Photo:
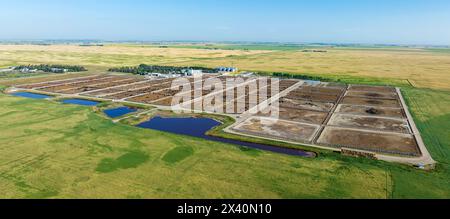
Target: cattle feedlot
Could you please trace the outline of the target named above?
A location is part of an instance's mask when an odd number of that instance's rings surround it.
[[[272,96],[269,91],[268,97],[270,102],[279,102],[279,118],[275,119],[265,112],[249,113],[250,107],[248,103],[243,110],[233,109],[220,114],[235,118],[235,123],[223,130],[229,133],[293,144],[303,145],[345,153],[356,154],[387,161],[416,165],[431,165],[435,163],[428,151],[406,105],[399,88],[384,86],[373,86],[305,81],[301,80],[286,79],[279,81],[280,93]],[[81,98],[120,103],[133,103],[151,106],[163,110],[170,110],[174,96],[178,92],[171,89],[172,82],[176,79],[145,79],[141,77],[109,74],[102,74],[62,80],[57,80],[26,84],[17,84],[8,89],[8,93],[19,92],[32,92],[50,95],[62,98]],[[226,87],[225,82],[231,76],[221,76],[214,74],[204,74],[202,80],[203,84],[208,78],[215,78],[221,80],[227,89],[247,88],[243,95],[234,95],[233,101],[236,106],[238,102],[247,100],[250,92],[246,83],[236,84],[231,87]],[[270,79],[263,77],[241,78],[247,81],[257,81],[257,89],[262,89],[270,85]],[[200,102],[209,96],[213,95],[212,91],[203,90],[202,96],[182,105],[188,108],[192,103]],[[268,80],[269,84],[262,86],[261,79]],[[193,85],[194,77],[185,77]],[[224,101],[223,106],[225,110],[230,102]],[[216,114],[203,108],[201,111],[211,114]],[[255,101],[255,106],[263,103]]]

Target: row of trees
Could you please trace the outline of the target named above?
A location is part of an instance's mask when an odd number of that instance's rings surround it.
[[[53,65],[41,64],[39,65],[25,65],[17,66],[13,69],[16,70],[25,70],[23,69],[36,70],[46,72],[62,73],[65,72],[78,72],[87,71],[87,69],[86,68],[82,66],[78,66],[74,65],[75,66],[69,65]]]
[[[217,73],[217,70],[215,69],[200,67],[182,67],[170,66],[166,66],[150,65],[142,64],[136,67],[124,67],[112,68],[108,70],[111,72],[120,72],[127,73],[138,74],[142,75],[150,73],[172,74],[180,74],[184,73],[184,71],[188,69],[201,70],[205,73]]]
[[[292,74],[286,73],[276,72],[271,74],[273,75],[272,76],[285,79],[297,79],[304,80],[321,81],[331,81],[329,80],[331,79],[318,76],[303,75],[297,74]]]

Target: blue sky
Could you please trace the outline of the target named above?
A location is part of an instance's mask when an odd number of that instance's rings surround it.
[[[257,41],[302,42],[355,43],[441,44],[450,46],[450,1],[446,0],[246,0],[101,0],[94,1],[81,0],[0,0],[1,9],[0,14],[0,39],[92,39],[115,40],[187,40],[210,41]]]

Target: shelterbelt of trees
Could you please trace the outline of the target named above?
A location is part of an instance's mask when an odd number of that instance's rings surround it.
[[[141,65],[134,67],[124,67],[112,68],[108,70],[111,72],[120,72],[127,73],[138,74],[142,75],[150,73],[172,74],[180,74],[184,73],[185,70],[190,69],[197,70],[201,70],[205,73],[215,73],[219,72],[216,69],[200,67],[185,67],[165,66],[151,65],[141,64]]]
[[[17,66],[13,69],[16,70],[21,70],[25,69],[36,70],[46,72],[62,73],[65,72],[78,72],[87,71],[87,69],[86,68],[82,66],[62,65],[53,65],[42,64],[38,65],[25,65]]]
[[[295,74],[283,73],[279,72],[275,72],[271,74],[274,77],[282,78],[287,79],[292,79],[309,80],[318,81],[322,81],[326,82],[327,81],[332,81],[328,78],[326,78],[318,76],[314,76]]]

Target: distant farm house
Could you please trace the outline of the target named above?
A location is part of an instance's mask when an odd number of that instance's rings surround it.
[[[68,69],[56,68],[51,68],[51,70],[50,68],[51,72],[56,73],[64,73],[68,72]]]
[[[177,78],[182,76],[180,74],[172,73],[147,73],[146,76],[147,79],[156,78]]]
[[[17,70],[21,72],[22,73],[34,73],[38,71],[37,69],[29,68],[12,68],[12,70]]]
[[[203,71],[202,70],[190,69],[187,69],[183,70],[183,71],[186,77],[187,76],[195,76],[202,75],[203,73]]]

